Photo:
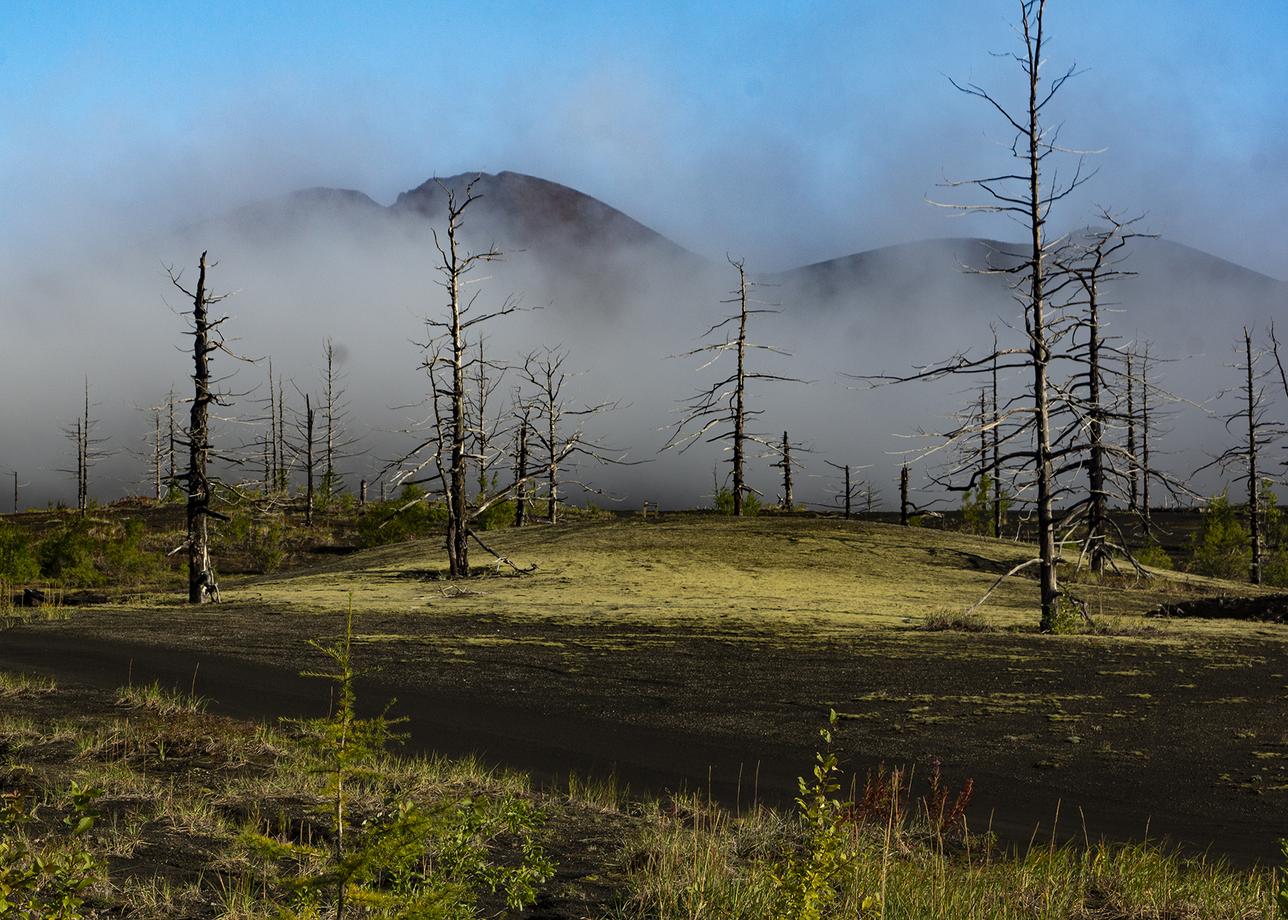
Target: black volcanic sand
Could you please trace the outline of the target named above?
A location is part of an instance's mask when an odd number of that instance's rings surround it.
[[[356,655],[366,674],[359,691],[373,710],[396,696],[395,714],[410,717],[408,749],[472,754],[555,783],[570,773],[615,777],[634,792],[705,791],[729,803],[790,802],[798,775],[810,768],[819,726],[832,706],[843,716],[838,741],[845,766],[859,776],[881,764],[910,767],[923,777],[937,759],[949,783],[976,780],[971,822],[1013,843],[1060,838],[1165,839],[1242,863],[1279,861],[1279,838],[1288,836],[1288,648],[1277,625],[1249,624],[1248,638],[1054,637],[1020,633],[940,633],[894,628],[857,631],[851,638],[814,641],[625,628],[609,623],[595,629],[519,623],[465,614],[417,616],[358,616]],[[322,713],[328,703],[328,688],[297,673],[318,662],[306,639],[333,636],[342,624],[338,616],[296,615],[227,604],[200,610],[80,610],[69,620],[24,624],[0,633],[0,668],[56,675],[62,681],[107,688],[157,679],[206,696],[214,712],[259,719]]]

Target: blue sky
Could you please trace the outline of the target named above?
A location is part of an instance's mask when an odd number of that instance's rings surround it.
[[[593,193],[701,252],[742,251],[768,268],[912,238],[999,230],[994,226],[951,222],[922,201],[940,178],[998,165],[1003,132],[978,106],[951,91],[944,74],[978,78],[1005,94],[1017,87],[1014,72],[987,52],[1013,48],[1014,0],[788,3],[61,3],[8,1],[0,9],[0,180],[7,203],[7,238],[37,242],[59,237],[85,217],[160,225],[312,184],[360,187],[383,202],[434,173],[511,169],[544,175]],[[1084,222],[1093,202],[1148,213],[1151,229],[1281,277],[1288,277],[1288,252],[1281,229],[1288,221],[1288,3],[1184,0],[1050,0],[1051,65],[1076,61],[1088,69],[1064,98],[1067,138],[1084,147],[1109,147],[1088,199],[1071,208],[1068,223]]]

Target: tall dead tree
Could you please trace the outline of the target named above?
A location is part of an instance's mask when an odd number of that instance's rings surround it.
[[[345,350],[329,337],[324,340],[324,355],[322,421],[323,431],[320,439],[322,452],[320,493],[323,503],[327,503],[342,489],[343,477],[339,464],[360,454],[357,439],[350,436],[348,428],[350,411],[344,382],[345,376],[340,366],[345,356]]]
[[[830,466],[842,473],[841,489],[836,498],[837,504],[841,506],[844,518],[849,520],[852,516],[854,499],[860,495],[864,484],[861,480],[857,482],[852,479],[853,468],[848,464],[837,464],[830,461],[824,461]],[[868,467],[859,467],[863,469]]]
[[[1141,463],[1132,446],[1125,451],[1111,433],[1134,423],[1132,406],[1124,413],[1121,402],[1124,376],[1127,388],[1135,388],[1129,372],[1122,372],[1131,356],[1107,334],[1105,312],[1115,306],[1105,297],[1108,283],[1135,274],[1122,268],[1129,242],[1145,235],[1132,230],[1138,218],[1124,220],[1103,209],[1098,216],[1104,228],[1080,233],[1060,247],[1053,260],[1060,276],[1052,289],[1069,291],[1063,308],[1071,315],[1073,340],[1066,356],[1075,368],[1060,392],[1062,407],[1073,428],[1069,440],[1084,447],[1076,461],[1084,465],[1087,476],[1087,491],[1066,506],[1064,525],[1068,531],[1083,528],[1083,553],[1092,571],[1100,575],[1112,561],[1114,553],[1129,556],[1126,539],[1108,513],[1109,503],[1115,497],[1130,501],[1134,476]]]
[[[529,435],[531,406],[523,401],[516,390],[515,401],[515,414],[516,418],[514,455],[515,463],[514,480],[516,484],[514,527],[525,527],[528,499]]]
[[[84,382],[82,403],[75,424],[64,429],[65,436],[74,443],[76,456],[75,468],[61,471],[76,477],[76,507],[82,518],[87,513],[89,498],[89,472],[92,467],[110,455],[104,446],[109,440],[96,434],[100,422],[91,415],[90,389],[87,377]]]
[[[737,273],[737,286],[722,303],[736,305],[737,310],[709,327],[699,338],[705,339],[719,332],[724,336],[722,341],[711,342],[684,353],[679,357],[699,357],[707,359],[698,369],[703,370],[715,364],[723,354],[733,353],[735,365],[728,374],[693,395],[680,407],[681,417],[672,427],[673,431],[663,450],[675,448],[682,453],[698,442],[725,444],[724,450],[730,453],[733,512],[736,517],[743,514],[745,496],[754,490],[747,485],[745,471],[748,443],[756,443],[770,449],[775,447],[764,436],[749,429],[749,423],[764,412],[748,407],[748,381],[803,382],[794,378],[748,369],[748,354],[752,351],[764,351],[784,356],[788,353],[772,346],[751,342],[748,337],[749,320],[751,316],[778,312],[773,306],[750,296],[760,284],[748,279],[744,260],[727,256],[727,260]]]
[[[992,536],[999,539],[1002,534],[1004,512],[1003,495],[1001,478],[1000,439],[1001,420],[999,402],[998,337],[994,329],[993,340],[993,359],[991,367],[991,413],[989,419],[989,425],[991,432],[991,458],[990,471],[992,482]]]
[[[211,371],[212,356],[221,351],[229,354],[220,328],[228,316],[211,319],[209,308],[225,299],[228,295],[212,295],[207,288],[207,253],[203,251],[198,262],[198,275],[195,287],[191,291],[183,285],[181,276],[172,270],[169,274],[172,285],[192,300],[191,310],[185,314],[190,318],[188,334],[192,337],[193,381],[194,389],[187,430],[183,436],[188,449],[188,469],[174,478],[184,483],[187,494],[186,521],[186,545],[188,561],[188,603],[199,604],[218,599],[218,589],[210,557],[209,520],[228,520],[211,507],[212,487],[208,466],[212,453],[210,434],[210,411],[212,406],[226,405],[226,395],[216,390]]]
[[[1150,402],[1149,350],[1147,345],[1141,355],[1140,371],[1141,433],[1141,450],[1140,459],[1141,481],[1141,495],[1140,516],[1147,530],[1151,522],[1151,502],[1150,493],[1151,471],[1150,442],[1151,425]]]
[[[1225,470],[1232,468],[1237,472],[1235,482],[1244,481],[1246,488],[1251,557],[1249,579],[1254,585],[1262,582],[1262,562],[1264,537],[1263,512],[1261,505],[1262,469],[1260,459],[1263,451],[1280,441],[1288,431],[1283,423],[1270,417],[1270,402],[1265,393],[1264,380],[1272,373],[1269,369],[1261,370],[1260,363],[1266,352],[1256,346],[1251,329],[1244,327],[1240,360],[1232,366],[1241,376],[1238,407],[1223,417],[1226,427],[1239,441],[1195,472],[1215,467]],[[1272,347],[1277,344],[1272,336]]]
[[[949,189],[973,189],[982,199],[977,203],[946,203],[938,205],[961,212],[1004,216],[1022,225],[1027,237],[1022,247],[995,253],[1002,259],[976,271],[1010,277],[1013,295],[1024,310],[1024,342],[1021,347],[999,348],[978,359],[963,353],[910,375],[865,377],[876,383],[936,379],[952,374],[989,374],[994,368],[1024,370],[1032,380],[1024,405],[1013,399],[999,415],[998,426],[1010,426],[1002,436],[1000,464],[1017,478],[1011,494],[1031,491],[1038,553],[1014,569],[1039,567],[1040,627],[1045,631],[1055,630],[1060,612],[1059,560],[1055,508],[1058,468],[1073,462],[1078,447],[1058,444],[1053,429],[1059,396],[1051,378],[1053,361],[1070,330],[1057,307],[1050,302],[1048,288],[1053,253],[1061,241],[1048,238],[1047,225],[1053,209],[1089,179],[1082,154],[1069,150],[1059,141],[1059,128],[1046,124],[1047,109],[1076,70],[1071,66],[1049,81],[1045,75],[1045,0],[1020,0],[1019,11],[1020,51],[1009,56],[1018,64],[1023,79],[1025,106],[1015,111],[977,83],[950,81],[958,91],[982,101],[1012,131],[1012,142],[1006,146],[1017,163],[990,176],[947,182]],[[953,444],[978,434],[969,424],[943,434],[946,441]],[[1051,168],[1050,160],[1071,152],[1076,164],[1064,175]],[[973,489],[978,469],[961,470],[969,481],[954,488]]]
[[[500,436],[503,417],[500,413],[492,414],[489,409],[495,393],[502,384],[506,367],[490,362],[485,356],[484,339],[480,336],[477,345],[477,356],[474,363],[468,411],[470,416],[469,431],[477,478],[477,502],[485,501],[495,486],[495,474],[493,467],[502,457],[502,452],[495,450],[495,443]]]
[[[558,510],[563,498],[560,491],[562,471],[567,464],[583,459],[590,459],[600,463],[627,464],[624,454],[590,439],[585,433],[584,426],[589,417],[617,408],[618,403],[608,401],[574,407],[564,390],[573,376],[563,368],[569,355],[563,348],[548,348],[525,356],[520,375],[529,394],[524,399],[537,420],[532,427],[532,436],[543,460],[546,497],[546,521],[551,524],[558,523]],[[590,488],[584,481],[577,481],[584,490]]]
[[[470,295],[467,288],[475,279],[470,277],[480,264],[501,259],[501,254],[493,245],[478,251],[468,250],[461,236],[465,211],[480,197],[473,191],[479,177],[473,178],[460,191],[441,182],[437,183],[446,198],[446,229],[443,237],[436,228],[432,229],[434,245],[438,255],[438,284],[446,292],[446,318],[428,317],[425,322],[431,338],[424,346],[426,356],[422,364],[430,379],[432,408],[434,415],[431,437],[415,449],[411,456],[420,456],[428,449],[430,456],[402,475],[403,481],[414,481],[411,477],[431,463],[436,467],[447,511],[446,540],[450,577],[469,577],[469,537],[482,542],[470,528],[470,521],[493,504],[513,492],[513,483],[491,495],[478,498],[472,509],[468,501],[467,467],[471,460],[468,378],[472,368],[469,352],[469,337],[477,326],[519,309],[514,301],[508,297],[499,308],[486,312],[477,312],[478,291]]]
[[[793,459],[793,447],[799,447],[790,442],[788,432],[784,430],[781,442],[774,450],[772,454],[778,458],[770,467],[781,470],[782,476],[782,492],[780,505],[783,511],[792,511],[796,507],[794,497],[792,468],[801,465]]]
[[[910,525],[909,478],[909,470],[906,463],[901,466],[900,473],[900,525],[906,527]]]
[[[1126,448],[1129,455],[1136,456],[1136,431],[1137,421],[1135,393],[1135,354],[1133,346],[1125,352],[1126,376]],[[1129,481],[1129,491],[1128,508],[1134,512],[1139,506],[1139,471],[1136,465],[1131,464],[1128,471]]]

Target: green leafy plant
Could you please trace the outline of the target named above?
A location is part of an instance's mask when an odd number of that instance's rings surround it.
[[[68,813],[62,820],[63,832],[36,832],[33,828],[36,823],[35,810],[28,810],[20,793],[0,793],[0,918],[55,920],[79,920],[86,890],[97,877],[98,867],[82,840],[94,825],[94,804],[101,793],[98,789],[73,782],[67,796]]]
[[[836,795],[840,790],[838,759],[831,747],[838,714],[831,710],[827,725],[819,730],[822,747],[816,754],[812,782],[798,777],[799,794],[796,799],[798,814],[804,830],[804,841],[800,851],[791,854],[775,872],[773,878],[778,897],[775,916],[781,920],[819,920],[828,915],[828,907],[837,898],[837,877],[858,856],[852,824],[848,819],[846,804]],[[871,897],[862,901],[865,910],[875,903]]]

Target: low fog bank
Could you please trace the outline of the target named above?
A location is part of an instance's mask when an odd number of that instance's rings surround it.
[[[152,421],[144,409],[189,390],[183,295],[168,282],[167,265],[191,281],[202,249],[214,260],[209,287],[233,295],[221,305],[232,349],[257,364],[218,359],[216,372],[235,372],[224,388],[237,394],[218,427],[219,445],[249,444],[261,438],[267,359],[287,382],[288,404],[302,407],[302,391],[320,395],[324,338],[340,345],[351,436],[365,452],[340,466],[351,489],[415,442],[404,430],[424,418],[427,381],[419,366],[428,334],[423,320],[445,313],[431,228],[441,228],[441,190],[432,185],[408,193],[386,209],[360,193],[306,192],[138,241],[124,231],[91,251],[48,252],[44,261],[6,268],[6,325],[0,345],[0,472],[18,470],[24,508],[74,499],[73,450],[59,429],[75,422],[87,376],[100,433],[115,453],[91,472],[91,494],[97,501],[150,491],[146,456]],[[699,335],[726,314],[736,275],[728,265],[702,259],[599,202],[509,173],[486,181],[483,198],[466,213],[466,243],[476,249],[495,243],[506,255],[476,271],[477,311],[485,312],[514,297],[524,309],[486,325],[488,360],[517,364],[524,353],[549,345],[567,348],[573,404],[621,400],[616,410],[587,422],[587,434],[641,464],[629,466],[586,465],[570,475],[603,491],[573,498],[636,508],[644,498],[670,509],[708,504],[722,455],[710,444],[659,454],[680,401],[731,368],[731,354],[699,373],[700,358],[668,357],[699,346]],[[983,244],[975,240],[939,240],[884,249],[765,277],[755,296],[779,312],[753,318],[752,339],[788,351],[791,357],[752,353],[758,369],[809,381],[754,385],[752,405],[763,410],[752,426],[768,438],[799,441],[796,501],[834,508],[839,476],[824,461],[870,467],[854,476],[873,480],[880,508],[893,506],[902,454],[926,443],[910,435],[947,428],[953,413],[978,398],[978,383],[962,379],[874,388],[844,375],[902,374],[962,351],[986,352],[995,323],[1004,342],[1022,336],[1020,312],[1001,279],[961,271],[978,260]],[[1226,446],[1232,436],[1200,406],[1237,383],[1232,346],[1244,324],[1263,330],[1287,300],[1284,284],[1165,240],[1137,240],[1127,267],[1139,273],[1112,284],[1111,335],[1150,346],[1159,359],[1159,385],[1181,396],[1156,439],[1157,463],[1184,474]],[[750,482],[772,503],[779,494],[779,473],[759,457],[750,463]],[[499,409],[519,378],[512,372],[495,397]],[[1004,379],[1004,397],[1027,386],[1026,379]],[[0,507],[8,510],[9,490],[0,479]],[[258,448],[244,476],[259,475]],[[1220,477],[1207,476],[1199,488],[1212,491]]]

